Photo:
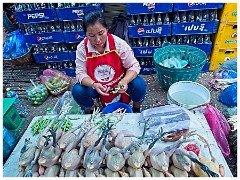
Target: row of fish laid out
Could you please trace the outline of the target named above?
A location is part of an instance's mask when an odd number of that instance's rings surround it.
[[[90,118],[85,120],[79,125],[71,129],[67,132],[63,133],[60,126],[55,132],[51,128],[54,123],[54,119],[42,132],[38,138],[37,145],[33,145],[30,139],[25,139],[24,147],[22,147],[18,164],[18,176],[33,177],[105,177],[178,177],[201,176],[224,176],[224,167],[218,163],[212,154],[209,144],[204,138],[194,132],[188,132],[179,139],[170,145],[165,147],[158,146],[156,142],[163,141],[164,137],[163,130],[153,135],[147,135],[150,123],[145,121],[142,136],[137,136],[132,132],[128,130],[122,130],[118,132],[115,125],[122,120],[125,113],[121,109],[102,117],[98,108],[93,113]],[[211,159],[198,155],[191,151],[184,150],[184,144],[193,140],[189,138],[198,136],[201,141],[208,146],[209,151],[212,158]],[[65,111],[58,113],[55,119],[57,120],[60,115],[64,117]],[[95,120],[100,117],[102,121],[96,125]]]

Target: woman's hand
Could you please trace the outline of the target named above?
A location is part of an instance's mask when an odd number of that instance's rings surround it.
[[[100,83],[93,83],[92,88],[94,88],[100,95],[105,96],[109,96],[109,93],[108,93],[110,89],[110,87],[105,86],[107,85],[103,85]]]
[[[128,84],[127,80],[122,79],[122,81],[121,79],[119,83],[118,84],[118,89],[119,87],[118,93],[125,93],[126,92],[128,88]]]

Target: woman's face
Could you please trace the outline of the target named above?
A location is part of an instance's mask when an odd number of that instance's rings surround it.
[[[107,29],[100,23],[98,22],[94,23],[96,24],[90,25],[86,28],[86,35],[89,39],[90,42],[92,46],[95,46],[93,47],[97,49],[101,48],[100,49],[105,47],[105,45],[107,38],[107,31],[108,33]]]

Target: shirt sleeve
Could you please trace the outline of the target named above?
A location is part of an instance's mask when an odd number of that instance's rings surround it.
[[[139,74],[141,68],[139,63],[137,59],[135,58],[134,53],[132,49],[125,41],[118,37],[114,35],[113,35],[117,51],[119,52],[121,60],[122,60],[123,67],[129,70],[133,70],[134,71],[138,74]]]
[[[76,58],[75,62],[76,66],[76,79],[81,85],[82,80],[86,77],[89,77],[87,73],[86,60],[86,53],[84,45],[84,41],[85,40],[81,41],[79,45],[77,47],[76,54]]]

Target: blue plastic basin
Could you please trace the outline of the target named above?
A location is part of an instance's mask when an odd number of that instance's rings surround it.
[[[124,108],[126,109],[126,113],[131,113],[133,112],[131,106],[130,106],[127,104],[120,102],[115,102],[117,103],[112,103],[108,105],[102,110],[102,114],[106,114],[111,113],[119,108]]]

